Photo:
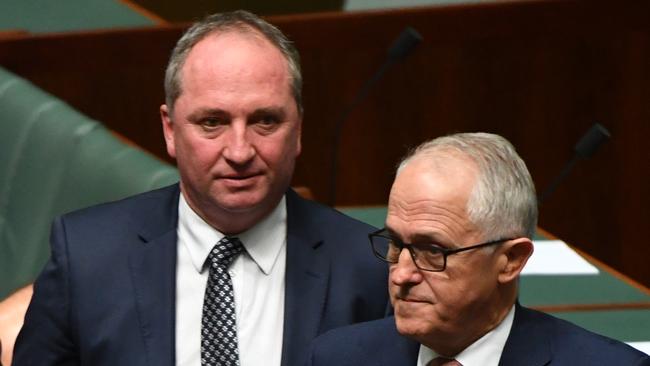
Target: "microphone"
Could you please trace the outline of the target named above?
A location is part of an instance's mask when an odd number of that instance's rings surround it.
[[[328,203],[334,207],[336,200],[336,188],[340,142],[344,125],[349,116],[356,107],[365,99],[376,83],[380,80],[390,67],[408,56],[422,40],[422,36],[412,27],[406,27],[395,40],[387,51],[387,55],[383,63],[371,78],[366,81],[353,100],[343,111],[335,124],[335,132],[333,144],[331,174]]]
[[[596,123],[587,131],[577,143],[574,148],[574,155],[561,172],[552,182],[548,187],[538,198],[538,203],[541,205],[555,190],[559,185],[568,175],[577,163],[579,160],[590,158],[604,142],[608,140],[611,136],[609,132],[605,127],[598,123]]]

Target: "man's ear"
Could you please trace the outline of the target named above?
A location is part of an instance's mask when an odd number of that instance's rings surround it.
[[[534,250],[532,240],[523,237],[507,241],[500,249],[500,262],[502,265],[498,277],[498,281],[503,284],[516,280],[530,257]]]
[[[301,116],[299,121],[298,122],[298,138],[297,151],[297,155],[295,156],[299,156],[301,154],[302,148],[302,116]]]
[[[174,126],[171,118],[169,109],[166,104],[162,104],[160,108],[160,113],[162,126],[166,145],[167,151],[170,157],[174,158],[176,157],[174,139]]]

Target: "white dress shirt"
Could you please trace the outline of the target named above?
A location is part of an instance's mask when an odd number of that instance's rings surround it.
[[[464,366],[498,366],[499,362],[513,323],[515,307],[513,305],[509,312],[500,324],[495,328],[473,343],[453,358],[459,362]],[[424,345],[420,345],[419,354],[417,364],[419,366],[425,366],[433,359],[439,356],[437,353]]]
[[[272,366],[280,366],[283,334],[286,252],[286,205],[284,197],[271,214],[252,228],[236,236],[240,239],[246,250],[230,265],[229,272],[232,279],[235,302],[238,345],[241,366],[265,365]],[[179,203],[176,292],[176,366],[200,366],[200,354],[202,307],[209,270],[203,267],[209,253],[214,246],[224,235],[212,227],[193,211],[181,193]]]

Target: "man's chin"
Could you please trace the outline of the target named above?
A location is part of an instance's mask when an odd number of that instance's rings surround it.
[[[277,202],[273,202],[268,191],[254,190],[256,191],[244,191],[218,195],[213,201],[215,205],[221,208],[221,210],[235,214],[246,213],[250,213],[262,210],[263,211],[271,211],[279,201],[281,197],[277,199]]]
[[[424,321],[419,320],[415,317],[401,317],[397,315],[395,317],[397,331],[402,335],[411,338],[420,336],[425,332],[422,328]]]
[[[218,202],[218,206],[224,211],[229,212],[234,214],[243,213],[249,213],[258,209],[262,205],[261,200],[245,199],[232,199],[230,200],[222,200]]]

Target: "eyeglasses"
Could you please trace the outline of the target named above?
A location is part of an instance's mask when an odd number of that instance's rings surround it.
[[[436,272],[440,272],[446,269],[447,258],[449,255],[502,243],[511,239],[506,238],[486,242],[457,249],[448,249],[440,247],[435,244],[424,243],[420,244],[415,244],[405,243],[394,237],[384,228],[369,234],[371,245],[375,256],[388,263],[396,264],[402,251],[405,247],[409,252],[413,261],[418,269],[425,271]]]

